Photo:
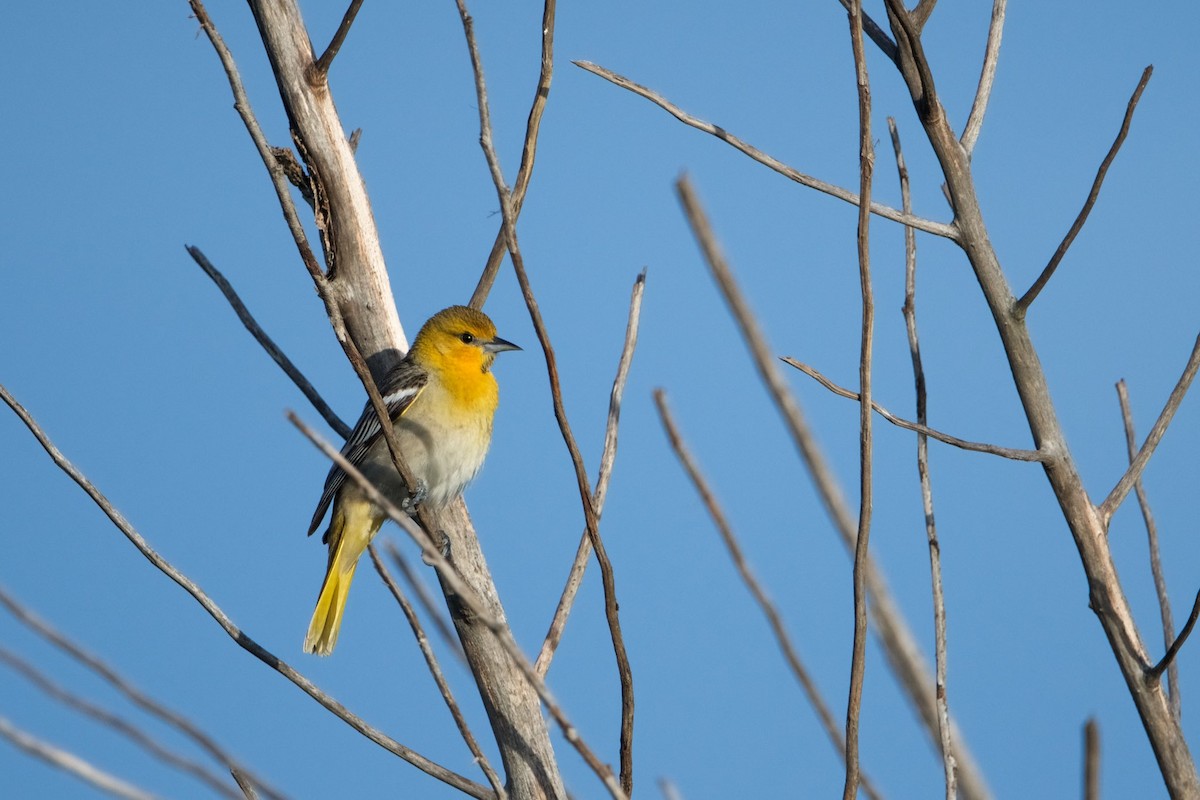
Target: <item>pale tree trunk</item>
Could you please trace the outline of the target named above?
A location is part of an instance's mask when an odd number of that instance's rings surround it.
[[[250,4],[277,81],[296,144],[311,181],[315,216],[325,250],[327,302],[335,303],[349,335],[377,381],[406,349],[405,337],[397,315],[370,205],[353,153],[330,94],[325,74],[316,68],[314,50],[294,0],[251,0]],[[447,591],[448,606],[481,695],[505,769],[508,792],[515,798],[566,798],[537,693],[491,632]],[[504,620],[500,601],[464,504],[459,500],[437,517],[437,530],[447,536],[450,560],[495,619]]]

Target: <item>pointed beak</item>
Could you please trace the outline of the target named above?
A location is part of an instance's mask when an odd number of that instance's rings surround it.
[[[517,345],[499,337],[494,337],[491,341],[484,343],[483,348],[488,352],[493,354],[504,351],[517,350],[523,350]]]

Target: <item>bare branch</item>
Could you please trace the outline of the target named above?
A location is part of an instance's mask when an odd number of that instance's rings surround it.
[[[1147,671],[1147,678],[1152,681],[1157,681],[1165,670],[1172,664],[1181,647],[1190,635],[1200,615],[1200,592],[1198,592],[1188,619],[1179,635],[1172,644],[1158,664]]]
[[[430,590],[414,571],[394,542],[389,538],[384,542],[389,555],[417,596],[418,600],[432,621],[446,645],[463,665],[467,667],[467,660],[461,644],[454,635],[449,623],[444,619],[442,610],[438,607]]]
[[[180,732],[228,769],[240,771],[251,779],[273,800],[287,800],[283,794],[252,773],[213,739],[180,713],[169,709],[139,689],[96,656],[86,651],[18,601],[0,586],[0,603],[16,620],[103,679],[136,706]]]
[[[968,156],[972,154],[981,131],[995,78],[1000,46],[1004,28],[1007,0],[994,0],[985,53],[979,82],[970,114],[960,141]],[[914,17],[918,16],[924,1],[914,12]],[[924,22],[918,22],[919,28]]]
[[[872,401],[872,407],[881,417],[895,426],[921,434],[950,445],[966,450],[985,453],[1023,462],[1040,462],[1044,457],[1038,451],[1004,447],[995,445],[964,440],[924,425],[901,418],[893,414],[877,402]],[[861,403],[859,394],[835,383],[811,366],[789,356],[783,356],[779,359],[816,380],[827,389],[837,395]]]
[[[208,768],[159,744],[156,740],[128,721],[55,683],[34,666],[7,649],[0,647],[0,663],[6,664],[50,697],[120,734],[151,755],[168,765],[190,775],[206,784],[217,793],[233,800],[239,800],[242,796]]]
[[[930,16],[931,16],[936,5],[937,0],[919,0],[918,4],[913,8],[912,13],[914,24],[918,32],[922,31]]]
[[[642,297],[644,291],[646,272],[644,269],[634,283],[624,341],[611,393],[604,442],[593,501],[598,520],[602,514],[617,449],[617,436],[621,404],[638,335]],[[566,624],[592,552],[591,537],[585,529],[568,574],[568,578],[535,664],[538,674],[544,677],[548,671],[556,649],[562,637]]]
[[[565,737],[576,749],[617,800],[628,798],[613,777],[611,769],[603,764],[586,744],[517,644],[506,624],[492,614],[450,561],[441,553],[424,530],[377,489],[336,449],[323,439],[292,412],[288,412],[287,417],[325,456],[333,461],[367,495],[368,499],[404,530],[421,549],[423,558],[437,570],[440,578],[450,587],[456,597],[495,638],[535,691],[549,713],[559,725]]]
[[[765,387],[814,482],[815,488],[843,544],[852,552],[855,545],[857,523],[850,511],[836,478],[784,377],[755,315],[738,285],[731,269],[722,255],[719,259],[706,261],[740,331]],[[931,687],[935,681],[923,658],[921,649],[892,597],[884,577],[868,558],[867,581],[872,619],[890,666],[918,714],[924,728],[935,743],[939,740],[937,707]],[[986,783],[967,746],[965,737],[955,729],[954,739],[961,789],[966,799],[983,800],[991,796]],[[714,252],[720,252],[714,241]]]
[[[306,268],[315,280],[324,274],[312,250],[288,189],[289,181],[287,171],[276,156],[254,114],[234,59],[208,14],[202,0],[188,0],[195,16],[214,48],[226,72],[235,101],[234,106],[247,130],[270,176],[282,209],[286,222]]]
[[[863,30],[872,40],[884,55],[894,62],[898,59],[896,44],[888,35],[869,15],[863,12]],[[851,9],[851,0],[838,0],[848,13]]]
[[[253,783],[246,775],[236,768],[231,769],[232,776],[242,792],[245,800],[258,800],[258,794],[254,787]]]
[[[1067,251],[1086,222],[1089,215],[1096,202],[1108,170],[1128,135],[1134,112],[1144,90],[1153,72],[1153,65],[1146,67],[1128,103],[1121,127],[1113,144],[1099,167],[1090,191],[1080,212],[1043,271],[1017,303],[1014,310],[1020,315],[1025,314],[1029,307],[1049,281],[1061,262]]]
[[[82,489],[147,560],[192,596],[230,637],[241,647],[268,666],[278,672],[323,706],[367,738],[421,770],[473,797],[484,799],[492,797],[489,790],[424,757],[371,726],[355,715],[278,657],[258,644],[236,625],[199,586],[155,551],[129,522],[87,478],[58,450],[28,413],[4,387],[0,385],[0,397],[18,416],[56,464]]]
[[[1163,630],[1164,648],[1169,649],[1174,638],[1175,627],[1159,550],[1157,528],[1148,500],[1143,482],[1140,477],[1133,486],[1147,531],[1150,565],[1158,599]],[[1116,385],[1126,440],[1128,456],[1131,462],[1135,458],[1137,449],[1134,425],[1126,383],[1122,378]],[[1181,702],[1177,665],[1172,662],[1168,668],[1168,688],[1172,709],[1177,718],[1181,718]]]
[[[1094,717],[1088,719],[1084,727],[1084,785],[1083,796],[1084,800],[1100,800],[1100,737],[1098,724]]]
[[[0,717],[0,736],[28,754],[39,758],[53,766],[69,773],[95,787],[125,800],[158,800],[158,796],[145,791],[96,767],[78,756],[34,737],[10,723],[7,719]]]
[[[694,117],[653,91],[603,67],[584,61],[573,61],[576,65],[654,103],[685,124],[714,136],[761,164],[800,184],[817,190],[857,206],[859,202],[859,196],[852,192],[804,174],[762,152],[720,127]],[[876,203],[870,203],[871,213],[915,228],[919,230],[957,241],[958,233],[954,224],[942,223],[904,213],[893,208]]]
[[[742,580],[760,608],[788,665],[818,717],[820,723],[838,755],[843,756],[846,750],[845,741],[833,715],[797,651],[778,610],[756,578],[746,559],[738,539],[707,481],[701,473],[675,422],[666,402],[665,391],[656,388],[654,395],[660,418],[673,450],[699,495],[716,527]],[[879,795],[867,778],[862,776],[863,789],[870,797],[878,799]]]
[[[185,249],[216,285],[248,331],[300,390],[331,428],[344,439],[350,435],[350,429],[327,404],[307,379],[260,326],[244,304],[230,283],[197,246],[186,245]]]
[[[622,791],[627,795],[632,794],[632,746],[634,703],[632,670],[628,658],[619,619],[619,608],[612,565],[600,536],[597,516],[585,467],[565,412],[555,355],[530,284],[517,239],[512,193],[506,185],[493,142],[490,112],[482,63],[474,34],[473,21],[468,12],[464,0],[456,0],[463,26],[474,75],[480,122],[480,141],[501,206],[507,249],[546,362],[555,416],[572,462],[587,528],[600,568],[605,601],[605,612],[619,673],[621,696],[620,770]]]
[[[1059,420],[1044,371],[1025,320],[1014,303],[1012,290],[990,238],[976,189],[969,159],[937,98],[924,52],[900,0],[886,0],[901,51],[902,73],[922,125],[944,175],[962,247],[994,321],[1035,446],[1044,454],[1044,471],[1077,548],[1088,588],[1090,607],[1095,611],[1144,727],[1169,793],[1174,797],[1200,796],[1200,778],[1186,738],[1161,686],[1145,682],[1146,649],[1118,575],[1106,534],[1108,517],[1091,502]],[[1110,513],[1119,499],[1112,495],[1104,511]],[[1145,447],[1139,456],[1149,457]]]
[[[946,800],[956,800],[958,792],[949,713],[947,683],[948,668],[946,615],[941,570],[940,547],[935,520],[928,460],[928,436],[919,433],[917,439],[917,464],[930,560],[935,637],[936,688],[935,693],[938,711],[938,723],[946,793]],[[916,288],[916,249],[915,232],[910,228],[905,230],[905,301],[903,310],[914,375],[917,416],[920,424],[927,424],[927,395],[916,320],[915,294]],[[889,116],[887,120],[897,166],[903,208],[907,211],[911,203],[909,177],[895,120]]]
[[[545,0],[542,22],[542,47],[540,72],[534,98],[528,118],[521,160],[512,193],[512,207],[514,220],[519,217],[532,175],[536,153],[541,121],[548,98],[553,74],[553,47],[556,11],[556,0]],[[483,271],[469,304],[473,307],[482,308],[493,284],[507,249],[503,219]]]
[[[868,614],[865,580],[873,505],[873,418],[871,401],[874,322],[874,303],[870,266],[869,234],[871,221],[869,206],[872,193],[874,154],[871,126],[871,95],[863,38],[862,1],[854,0],[848,16],[858,99],[860,186],[860,201],[857,225],[857,251],[861,293],[860,394],[860,492],[859,516],[853,569],[854,628],[846,721],[846,774],[842,800],[855,800],[860,781],[859,732],[863,686],[865,677]]]
[[[663,800],[683,800],[682,794],[674,783],[670,779],[663,777],[658,780],[659,788],[663,796]]]
[[[326,80],[332,62],[339,51],[362,4],[363,0],[352,0],[329,45],[314,65],[315,72],[322,80]]]
[[[1187,392],[1200,366],[1200,336],[1199,334],[1183,373],[1170,395],[1166,404],[1138,452],[1132,460],[1128,469],[1097,510],[1105,527],[1113,515],[1140,477]]]
[[[409,624],[429,670],[466,745],[481,768],[496,794],[497,800],[506,800],[507,795],[502,781],[482,752],[462,713],[429,642],[422,625],[412,606],[380,558],[375,546],[372,542],[367,548],[376,571],[400,606]]]

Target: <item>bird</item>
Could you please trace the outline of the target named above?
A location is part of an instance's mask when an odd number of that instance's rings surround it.
[[[375,408],[368,402],[340,453],[395,505],[411,510],[418,502],[440,509],[458,497],[482,466],[490,444],[499,389],[491,368],[498,353],[522,348],[496,335],[496,326],[484,312],[465,306],[451,306],[436,313],[422,326],[407,354],[385,377],[379,389],[394,427],[400,451],[417,485],[411,491],[395,469]],[[360,557],[388,515],[336,464],[328,474],[307,534],[311,535],[318,528],[332,503],[329,526],[322,539],[329,547],[326,573],[304,642],[304,652],[329,656],[337,641],[349,588]]]

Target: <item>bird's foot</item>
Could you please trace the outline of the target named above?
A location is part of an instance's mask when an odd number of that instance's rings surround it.
[[[424,481],[418,481],[415,490],[404,498],[401,504],[401,509],[411,516],[415,515],[419,504],[425,501],[428,495],[428,488]]]

